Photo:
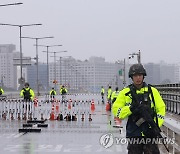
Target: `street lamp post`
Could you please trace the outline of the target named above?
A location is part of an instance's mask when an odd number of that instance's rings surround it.
[[[12,24],[8,24],[0,23],[0,25],[6,26],[10,26],[19,27],[20,32],[19,30],[20,34],[19,32],[20,38],[20,81],[19,79],[20,83],[19,81],[20,85],[20,88],[22,88],[25,81],[23,77],[22,76],[22,27],[32,26],[36,26],[41,25],[43,24],[28,24],[20,25]]]
[[[56,52],[50,52],[48,53],[53,53],[54,54],[53,58],[54,56],[54,75],[55,87],[55,91],[56,89],[56,53],[68,52],[66,51],[58,51]]]
[[[46,51],[42,51],[47,53],[47,92],[48,94],[49,86],[49,48],[52,47],[63,46],[61,45],[37,45],[40,46],[48,48],[47,49]]]
[[[39,57],[38,59],[38,40],[42,39],[55,38],[52,36],[48,37],[22,37],[20,38],[34,39],[36,40],[36,45],[35,43],[36,49],[36,55],[35,60],[36,58],[36,63],[37,69],[36,70],[37,76],[36,81],[37,79],[36,83],[37,81],[37,95],[39,96],[40,95],[39,88],[39,74],[38,61]]]
[[[62,57],[59,57],[60,67],[60,78],[59,81],[61,86],[62,84],[62,72],[61,69],[62,71],[61,67],[62,69],[61,65],[62,65],[61,61]]]
[[[13,5],[20,5],[24,3],[18,2],[16,3],[11,3],[5,4],[1,4],[0,7]]]
[[[123,61],[121,60],[122,61],[119,60],[115,62],[118,64],[119,64],[123,65],[123,69],[121,65],[122,70],[121,68],[121,73],[118,74],[124,78],[122,78],[123,80],[123,84],[125,88],[126,84],[126,62],[125,57]],[[120,76],[120,78],[121,78],[121,77]]]
[[[126,85],[126,62],[124,57],[123,70],[123,84],[125,88]]]
[[[135,54],[137,56],[137,60],[140,65],[141,61],[141,53],[139,49],[138,53],[135,53],[129,54],[129,59],[134,58]]]

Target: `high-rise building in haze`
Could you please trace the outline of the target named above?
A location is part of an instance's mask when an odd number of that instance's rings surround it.
[[[123,86],[123,77],[121,73],[123,69],[123,63],[114,62],[116,63],[105,62],[105,58],[99,57],[91,57],[87,60],[77,60],[70,56],[68,57],[60,57],[56,63],[49,63],[49,88],[54,87],[59,91],[60,85],[64,85],[72,92],[90,92],[99,93],[102,85],[106,90],[110,84],[114,90],[117,85],[121,89]],[[17,89],[19,84],[18,80],[20,77],[20,53],[16,51],[16,46],[12,44],[2,44],[0,47],[0,85],[7,89]],[[148,83],[153,84],[176,83],[180,83],[179,65],[175,64],[167,64],[163,62],[157,64],[152,63],[144,64],[147,72],[147,76],[144,80]],[[23,57],[23,64],[22,75],[25,79],[25,81],[29,82],[32,88],[36,90],[37,88],[37,65],[31,63],[31,57]],[[47,64],[39,63],[39,78],[38,82],[40,91],[47,91]],[[125,81],[128,81],[128,71],[127,69],[125,74],[126,78]],[[127,65],[126,69],[130,68]]]
[[[65,85],[72,91],[92,92],[96,93],[100,91],[102,85],[104,88],[108,88],[110,84],[113,88],[113,90],[116,86],[120,86],[118,84],[120,81],[118,72],[122,67],[122,65],[113,63],[105,62],[105,59],[101,57],[90,57],[89,60],[82,61],[78,60],[75,60],[75,59],[71,57],[65,58],[61,57],[59,61],[59,62],[56,63],[56,67],[53,63],[50,64],[49,71],[50,72],[49,76],[50,82],[50,86],[54,86],[53,82],[56,77],[57,83]]]
[[[180,82],[179,65],[175,64],[168,64],[164,62],[162,62],[158,64],[150,63],[144,65],[146,69],[147,75],[148,76],[144,79],[148,82],[146,83],[155,84],[159,84],[174,83],[178,83]]]
[[[12,89],[16,89],[17,85],[17,68],[18,67],[14,66],[13,62],[13,58],[15,53],[13,52],[16,50],[16,46],[12,44],[1,44],[0,47],[0,74],[1,86],[3,86],[5,88]]]

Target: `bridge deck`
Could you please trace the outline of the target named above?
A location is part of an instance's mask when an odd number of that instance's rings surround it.
[[[34,124],[32,129],[41,129],[41,132],[37,133],[33,132],[24,133],[24,132],[19,133],[18,130],[23,128],[22,125],[28,122],[24,120],[0,120],[0,145],[1,153],[11,154],[12,153],[36,153],[40,154],[49,153],[76,153],[80,154],[89,153],[104,153],[102,154],[111,153],[127,153],[127,146],[125,138],[125,129],[126,121],[121,122],[121,126],[124,128],[114,127],[117,126],[111,113],[105,109],[105,104],[100,103],[100,96],[68,96],[68,99],[72,99],[81,100],[85,98],[88,100],[93,98],[95,103],[95,111],[87,110],[87,105],[82,108],[77,106],[78,110],[73,111],[81,111],[85,112],[84,122],[82,119],[82,115],[78,113],[77,121],[67,121],[65,120],[61,121],[53,120],[49,120],[45,121],[45,124],[48,124],[48,127],[39,128]],[[89,121],[89,114],[88,116],[89,111],[92,115],[92,121]],[[165,152],[162,146],[160,146],[162,153],[166,153]]]
[[[81,116],[77,117],[77,121],[66,121],[48,120],[44,122],[49,126],[46,128],[41,128],[41,133],[30,133],[32,132],[24,133],[19,133],[18,130],[27,121],[21,121],[13,120],[15,121],[5,120],[1,120],[0,129],[0,145],[1,153],[7,153],[5,154],[16,153],[37,153],[41,154],[48,153],[81,153],[83,154],[87,152],[90,153],[127,153],[126,146],[128,145],[124,143],[122,144],[116,144],[115,138],[125,138],[125,132],[124,128],[117,128],[113,127],[115,124],[110,112],[106,112],[105,105],[97,104],[97,101],[95,99],[95,110],[92,114],[92,121],[89,121],[89,115],[85,115],[84,121],[81,120]],[[100,142],[101,136],[109,133],[113,135],[113,143],[109,148],[105,148]],[[35,127],[32,129],[36,129]]]

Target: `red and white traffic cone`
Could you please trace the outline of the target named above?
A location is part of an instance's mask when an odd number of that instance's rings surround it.
[[[94,111],[95,109],[95,104],[93,99],[92,98],[91,105],[91,111]]]
[[[55,114],[54,109],[54,105],[53,103],[50,115],[50,120],[55,120]]]
[[[38,98],[35,97],[33,101],[34,101],[34,106],[37,107],[38,107]]]
[[[106,111],[110,111],[111,110],[111,106],[109,102],[107,102],[106,107]]]

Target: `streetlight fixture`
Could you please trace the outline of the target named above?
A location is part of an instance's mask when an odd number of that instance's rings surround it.
[[[20,5],[24,3],[18,2],[17,3],[13,3],[5,4],[1,4],[0,7],[13,5]]]
[[[0,23],[0,25],[7,26],[19,27],[20,31],[19,30],[20,34],[19,32],[20,40],[20,79],[19,80],[20,88],[22,88],[25,81],[25,80],[22,76],[22,27],[36,26],[43,25],[41,24],[24,24],[20,25],[12,24],[8,24]]]
[[[36,49],[36,58],[35,56],[37,69],[36,72],[37,70],[37,95],[39,96],[40,95],[39,88],[39,74],[38,61],[39,57],[38,59],[38,40],[42,39],[55,38],[52,36],[48,36],[50,37],[22,37],[20,38],[34,39],[36,40],[36,45],[35,43]]]
[[[47,92],[48,94],[49,86],[49,48],[52,47],[63,46],[61,45],[37,45],[40,46],[45,47],[48,49],[46,51],[42,51],[42,52],[46,52],[47,54]]]
[[[53,53],[55,55],[51,57],[54,57],[54,77],[55,87],[55,91],[56,89],[56,81],[57,83],[56,76],[56,53],[68,52],[66,51],[59,51],[55,52],[50,52],[48,53]]]
[[[126,62],[125,57],[123,61],[124,62],[118,60],[116,63],[118,64],[122,64],[123,63],[123,69],[119,70],[120,71],[122,72],[119,72],[119,75],[122,75],[123,73],[123,84],[125,88],[126,84]]]
[[[135,53],[129,54],[129,59],[134,58],[135,54],[137,56],[137,60],[140,65],[141,61],[141,54],[139,49],[138,53]]]

